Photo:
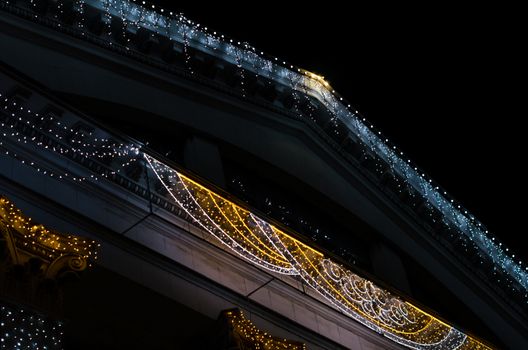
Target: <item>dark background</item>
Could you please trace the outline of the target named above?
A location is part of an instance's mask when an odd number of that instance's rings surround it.
[[[523,242],[526,235],[524,208],[526,191],[524,185],[525,137],[524,124],[526,113],[527,56],[524,52],[528,41],[522,30],[521,10],[517,8],[478,5],[472,6],[408,5],[386,6],[380,3],[368,5],[345,2],[346,6],[323,1],[317,6],[284,7],[287,2],[208,3],[198,2],[176,2],[159,0],[154,3],[174,12],[183,12],[188,18],[236,40],[245,41],[261,50],[301,67],[325,76],[332,86],[411,159],[478,218],[516,254],[528,263],[528,245]]]

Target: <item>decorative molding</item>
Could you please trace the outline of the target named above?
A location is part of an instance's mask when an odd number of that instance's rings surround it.
[[[63,285],[78,278],[78,274],[86,269],[97,257],[97,244],[92,240],[47,229],[43,225],[33,222],[31,218],[26,216],[9,200],[5,196],[0,196],[0,296],[17,304],[28,306],[52,317],[61,318],[63,313]]]
[[[24,216],[20,210],[6,198],[0,195],[0,230],[8,252],[11,264],[20,266],[31,264],[36,273],[40,274],[43,279],[55,279],[68,272],[78,273],[86,269],[97,256],[95,241],[72,235],[63,234],[46,228],[42,225],[33,222],[31,218]]]

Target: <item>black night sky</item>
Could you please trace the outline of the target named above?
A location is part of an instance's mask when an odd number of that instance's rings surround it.
[[[523,242],[525,235],[525,175],[522,169],[525,158],[524,130],[521,126],[526,115],[526,80],[525,64],[528,60],[524,52],[527,37],[522,34],[519,8],[471,7],[398,6],[385,7],[377,3],[369,7],[346,2],[346,6],[325,2],[323,7],[284,8],[284,3],[214,5],[198,2],[172,3],[168,1],[156,1],[166,9],[183,13],[189,18],[237,40],[245,41],[268,53],[301,67],[325,76],[332,86],[425,171],[473,213],[512,250],[528,261],[528,246]]]

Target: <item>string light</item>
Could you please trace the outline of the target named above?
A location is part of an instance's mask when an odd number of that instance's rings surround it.
[[[0,349],[13,350],[37,350],[41,349],[54,350],[62,350],[63,324],[20,308],[17,308],[4,305],[0,305]]]
[[[47,263],[42,265],[42,271],[46,278],[54,278],[59,266],[57,263],[62,257],[68,257],[68,266],[75,271],[82,271],[93,261],[97,260],[97,249],[98,245],[92,240],[72,235],[63,234],[50,230],[46,229],[43,225],[35,223],[31,218],[24,216],[20,210],[13,205],[7,198],[0,196],[0,231],[8,245],[14,265],[23,265],[32,257],[37,256]]]
[[[0,117],[0,149],[3,149],[5,154],[18,159],[21,163],[31,166],[41,173],[58,179],[69,178],[78,182],[90,180],[99,180],[98,176],[92,174],[88,177],[76,175],[66,171],[54,171],[38,165],[35,161],[26,158],[15,151],[7,149],[7,141],[14,141],[25,144],[32,144],[46,151],[74,157],[93,158],[105,163],[121,160],[116,166],[117,170],[110,172],[102,172],[98,175],[105,178],[115,173],[119,173],[133,164],[138,159],[134,155],[138,155],[139,147],[135,145],[122,143],[107,137],[99,137],[92,132],[77,126],[77,130],[64,124],[58,117],[49,112],[40,114],[20,106],[15,99],[5,97],[0,93],[0,98],[4,97],[1,104],[5,113]],[[36,132],[40,132],[39,136]]]
[[[232,329],[234,339],[241,349],[245,349],[244,344],[249,344],[251,349],[274,350],[306,350],[306,345],[302,343],[274,337],[266,332],[260,330],[249,320],[248,320],[240,310],[236,309],[237,310],[229,310],[222,313],[227,320],[228,324]]]

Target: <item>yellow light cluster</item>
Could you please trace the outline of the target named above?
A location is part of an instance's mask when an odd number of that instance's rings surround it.
[[[297,275],[318,292],[334,307],[361,323],[398,343],[414,349],[491,349],[481,342],[398,297],[380,288],[370,281],[361,277],[309,246],[236,204],[210,190],[186,176],[145,154],[147,162],[157,178],[165,188],[174,201],[190,215],[200,226],[242,257],[261,267],[277,273]]]
[[[15,264],[23,264],[26,260],[32,256],[38,257],[51,262],[56,260],[66,255],[83,259],[83,261],[95,260],[97,257],[97,244],[92,240],[72,235],[67,235],[46,229],[43,225],[34,223],[31,218],[24,216],[20,210],[13,205],[7,198],[0,196],[0,227],[3,227],[2,232],[8,242],[8,247]],[[25,254],[20,254],[21,250]]]
[[[324,76],[319,75],[306,70],[302,70],[302,73],[306,76],[320,83],[326,88],[330,88],[330,84],[325,80]]]
[[[248,320],[240,310],[229,310],[224,313],[230,326],[232,327],[235,338],[239,338],[242,343],[250,343],[252,349],[273,350],[305,350],[306,346],[302,343],[274,337],[267,333],[258,329],[252,322]]]

